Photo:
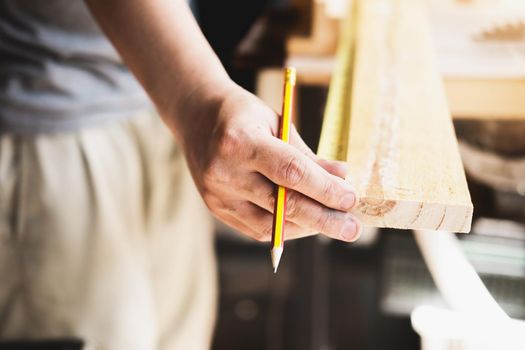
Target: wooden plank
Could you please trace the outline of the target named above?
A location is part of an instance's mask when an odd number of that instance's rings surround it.
[[[353,212],[365,225],[400,228],[442,230],[465,232],[470,230],[473,209],[442,84],[434,58],[425,16],[418,0],[361,0],[358,4],[358,15],[359,19],[352,95],[348,155],[350,180],[360,194],[360,202]]]
[[[429,1],[427,15],[431,23],[432,37],[444,83],[450,109],[455,119],[514,120],[525,120],[525,47],[522,42],[525,31],[525,2],[471,2],[467,4],[450,1],[435,0]],[[333,63],[328,56],[322,57],[291,54],[288,59],[289,64],[297,67],[299,83],[309,85],[329,85]]]
[[[257,96],[277,113],[279,113],[282,106],[283,90],[282,92],[283,76],[283,70],[278,68],[268,68],[270,69],[265,69],[258,72],[256,81],[255,92]]]
[[[327,5],[326,0],[313,0],[311,31],[309,37],[291,37],[287,43],[287,52],[290,54],[297,54],[319,56],[334,54],[337,45],[338,38],[337,37],[339,23],[338,19],[331,16],[327,13]]]
[[[474,77],[459,77],[452,75],[443,75],[443,81],[450,111],[454,119],[512,120],[525,120],[525,79]],[[329,85],[334,63],[334,57],[290,56],[287,61],[287,65],[296,67],[298,74],[298,84],[302,85],[325,86]]]
[[[257,74],[255,90],[255,94],[279,115],[281,113],[283,94],[283,69],[275,68],[269,68],[259,71]],[[300,130],[300,121],[298,117],[299,109],[299,105],[294,107],[292,113],[292,121],[296,128]],[[301,92],[296,89],[296,97]]]
[[[446,93],[451,110],[455,119],[474,119],[497,120],[525,120],[525,79],[474,79],[472,78],[450,77],[445,80]]]
[[[472,1],[467,4],[463,4],[456,1],[430,0],[428,7],[428,17],[431,24],[432,34],[441,71],[446,81],[446,89],[448,100],[455,118],[493,119],[498,120],[525,119],[525,1]]]

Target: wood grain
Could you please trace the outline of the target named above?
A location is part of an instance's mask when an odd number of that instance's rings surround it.
[[[418,0],[363,0],[358,3],[359,18],[356,56],[352,94],[350,130],[348,147],[349,179],[360,193],[360,201],[354,213],[365,225],[411,229],[424,229],[466,232],[470,230],[473,209],[443,87],[434,58],[425,16]]]

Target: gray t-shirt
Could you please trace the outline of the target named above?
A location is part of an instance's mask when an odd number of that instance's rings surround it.
[[[56,132],[74,130],[106,121],[129,117],[142,110],[151,109],[152,105],[144,91],[122,62],[119,56],[99,28],[82,0],[48,0],[42,1],[20,0],[0,0],[0,131],[21,133]]]

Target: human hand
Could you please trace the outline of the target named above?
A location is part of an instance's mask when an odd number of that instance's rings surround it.
[[[358,238],[360,224],[348,211],[356,204],[356,195],[350,184],[344,180],[347,169],[344,163],[319,159],[306,145],[293,126],[290,135],[290,144],[286,144],[276,137],[278,130],[278,116],[255,96],[234,85],[217,92],[203,102],[202,97],[188,99],[186,111],[177,128],[191,172],[198,189],[210,211],[219,219],[256,240],[267,241],[271,239],[273,219],[275,183],[288,188],[286,211],[285,238],[290,239],[302,237],[319,232],[333,238],[345,241],[353,241]]]

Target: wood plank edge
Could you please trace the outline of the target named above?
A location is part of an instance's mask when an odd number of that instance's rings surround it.
[[[366,226],[387,227],[401,229],[439,230],[446,231],[464,233],[469,233],[471,229],[473,211],[473,207],[472,203],[455,204],[417,201],[400,201],[384,199],[361,197],[358,204],[351,212]]]

